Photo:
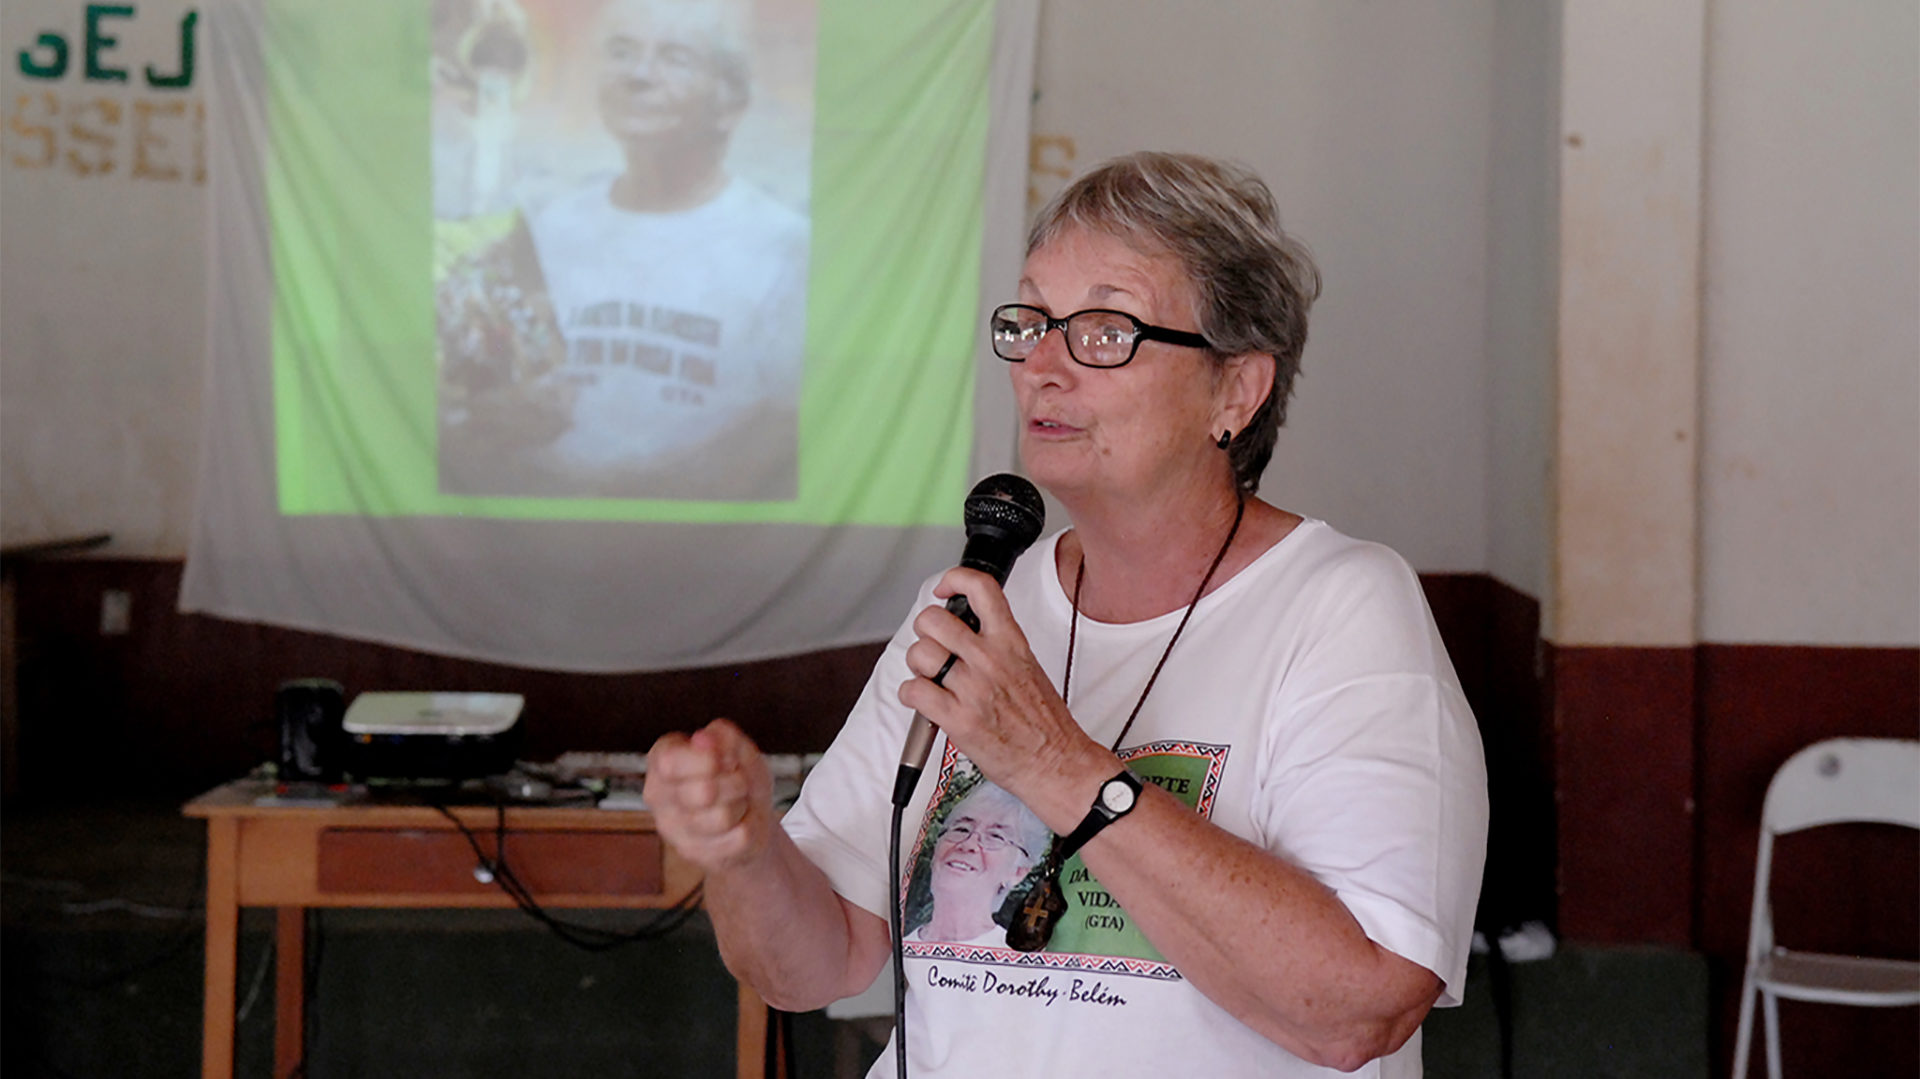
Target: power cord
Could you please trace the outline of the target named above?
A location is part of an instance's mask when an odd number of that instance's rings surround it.
[[[474,831],[444,804],[434,804],[434,808],[453,823],[475,854],[477,870],[486,873],[520,908],[566,942],[587,951],[600,952],[631,942],[664,936],[676,930],[698,910],[701,890],[697,885],[671,907],[664,910],[660,919],[633,932],[619,933],[594,926],[560,920],[545,912],[512,868],[505,857],[506,803],[495,803],[495,856],[489,858]],[[318,910],[307,910],[307,945],[302,975],[308,1007],[303,1008],[302,1055],[288,1079],[306,1079],[316,1036],[313,1002],[317,995],[326,940]]]
[[[495,802],[494,857],[489,857],[473,830],[444,804],[435,804],[434,808],[453,823],[467,841],[477,861],[477,874],[489,879],[511,898],[520,910],[546,927],[558,938],[585,951],[600,952],[639,941],[661,938],[679,929],[699,910],[703,887],[697,884],[650,923],[634,930],[622,932],[556,918],[540,905],[529,888],[518,877],[506,857],[506,806],[504,802]]]

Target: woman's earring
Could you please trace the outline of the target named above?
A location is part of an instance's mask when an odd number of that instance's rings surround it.
[[[1223,450],[1227,449],[1232,439],[1232,431],[1230,429],[1222,431],[1216,442],[1217,447]]]

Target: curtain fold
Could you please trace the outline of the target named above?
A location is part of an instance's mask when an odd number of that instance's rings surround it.
[[[211,258],[204,440],[180,609],[506,664],[593,673],[722,665],[886,638],[923,579],[957,558],[961,500],[974,479],[1013,466],[1012,395],[983,341],[985,310],[1012,292],[1020,261],[1037,0],[607,4],[490,0],[464,6],[493,24],[435,25],[454,5],[363,0],[215,0],[206,11]],[[605,69],[628,16],[657,28],[680,18],[708,29],[752,102],[733,131],[722,194],[692,214],[628,213],[608,193],[630,163]]]

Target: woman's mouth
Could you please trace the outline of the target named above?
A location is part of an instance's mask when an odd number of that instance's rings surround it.
[[[1063,437],[1078,434],[1081,429],[1053,419],[1045,418],[1034,418],[1028,422],[1027,427],[1029,432],[1041,437]]]

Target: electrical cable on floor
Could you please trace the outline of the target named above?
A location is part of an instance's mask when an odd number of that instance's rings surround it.
[[[322,921],[317,910],[308,907],[303,913],[303,936],[307,945],[303,948],[301,1025],[300,1030],[300,1056],[284,1079],[306,1079],[316,1037],[314,1016],[318,1010],[311,1005],[318,995],[320,969],[326,942]]]
[[[264,983],[266,972],[274,966],[278,943],[270,938],[250,981],[246,995],[236,1014],[236,1026],[244,1024],[257,1000]]]
[[[61,913],[73,915],[85,915],[109,912],[123,912],[155,920],[176,920],[202,917],[203,911],[189,909],[148,904],[116,896],[96,900],[61,903]]]
[[[467,841],[477,860],[477,868],[489,875],[494,883],[511,898],[521,911],[539,922],[566,943],[590,952],[600,952],[635,942],[661,938],[679,929],[698,912],[703,889],[698,883],[670,906],[662,909],[654,921],[631,931],[617,931],[555,918],[539,904],[532,891],[517,876],[506,857],[506,804],[498,801],[495,805],[496,818],[494,856],[489,858],[475,833],[445,804],[436,804],[434,808],[453,823]]]
[[[107,974],[91,977],[70,976],[49,970],[40,971],[50,981],[64,986],[89,992],[103,991],[118,985],[139,974],[171,961],[188,947],[204,939],[205,919],[197,916],[205,909],[205,874],[195,874],[192,895],[185,906],[146,905],[116,897],[105,900],[78,903],[70,901],[60,904],[61,914],[69,916],[86,916],[110,910],[121,910],[144,917],[153,917],[139,909],[171,912],[165,916],[169,921],[177,917],[182,923],[181,929],[149,955]],[[15,883],[31,882],[58,891],[67,890],[67,886],[80,887],[76,882],[10,878]],[[198,854],[199,864],[205,865],[205,841],[202,837]]]
[[[72,898],[59,901],[57,909],[61,914],[78,916],[114,912],[121,912],[155,920],[176,920],[201,917],[204,912],[198,906],[186,907],[152,904],[117,895],[99,899]],[[84,896],[87,889],[81,882],[65,879],[37,878],[8,874],[0,876],[0,887],[71,896]]]
[[[204,910],[205,875],[197,873],[188,906],[174,907],[142,904],[116,897],[99,901],[66,901],[57,908],[65,917],[79,917],[116,910],[144,917],[177,918],[185,924],[151,954],[102,976],[84,977],[68,975],[36,965],[38,976],[55,985],[91,993],[107,991],[150,969],[164,965],[204,938],[205,918],[192,917]],[[84,886],[75,881],[9,876],[5,878],[6,885],[73,894],[84,892]],[[52,1060],[38,1037],[30,1039],[32,1058],[42,1073],[58,1079],[81,1079]],[[16,993],[9,991],[8,1019],[17,1020],[22,1012]],[[39,1001],[28,1001],[24,1006],[32,1013],[45,1014]],[[205,851],[203,839],[196,861],[204,865]],[[155,916],[147,911],[166,911],[165,915]],[[44,1030],[43,1021],[35,1025]]]

